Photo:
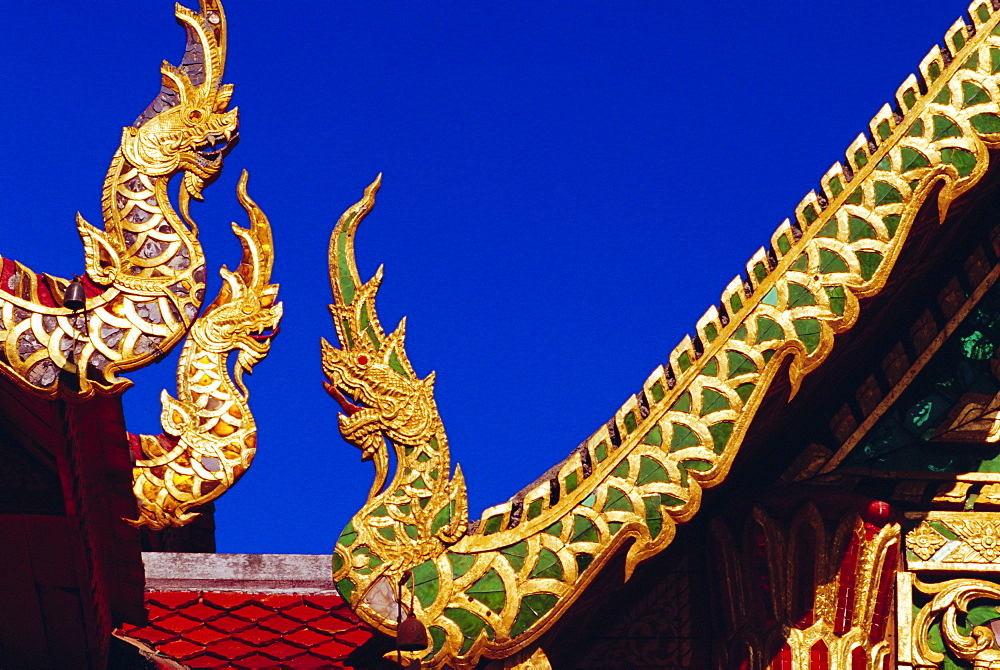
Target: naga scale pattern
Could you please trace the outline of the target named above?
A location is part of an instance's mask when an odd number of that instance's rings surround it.
[[[787,363],[793,391],[831,352],[835,337],[857,322],[860,299],[881,291],[920,210],[933,194],[942,223],[950,204],[984,177],[991,148],[1000,148],[1000,29],[993,5],[977,1],[970,9],[971,26],[960,20],[947,31],[944,49],[935,47],[897,91],[894,108],[886,104],[848,150],[846,163],[834,165],[821,180],[823,194],[810,193],[747,266],[747,278],[736,278],[698,323],[696,338],[686,338],[614,416],[563,463],[555,476],[484,512],[479,523],[468,523],[464,482],[458,469],[452,477],[444,431],[433,400],[433,379],[418,380],[403,350],[403,326],[386,336],[375,314],[374,299],[383,272],[362,284],[354,262],[353,239],[358,222],[371,210],[378,182],[339,221],[331,242],[332,312],[341,348],[323,344],[323,364],[330,392],[342,407],[341,434],[376,463],[376,479],[369,498],[340,537],[334,560],[334,578],[358,615],[385,633],[396,632],[396,589],[430,630],[431,648],[418,654],[429,667],[473,668],[481,657],[502,658],[530,649],[618,549],[630,540],[625,573],[670,544],[676,526],[698,512],[702,489],[719,483],[727,474],[748,427],[777,372]],[[385,437],[398,463],[391,475]]]

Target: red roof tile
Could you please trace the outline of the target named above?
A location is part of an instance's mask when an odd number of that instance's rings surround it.
[[[290,668],[303,670],[338,667],[347,656],[371,637],[373,632],[354,615],[340,596],[332,594],[306,595],[201,592],[152,592],[147,594],[151,624],[143,627],[125,625],[124,633],[148,644],[158,651],[193,668],[233,667],[238,668]]]

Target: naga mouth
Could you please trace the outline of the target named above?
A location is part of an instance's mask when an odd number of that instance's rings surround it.
[[[273,329],[265,329],[255,333],[250,333],[249,337],[259,342],[266,342],[277,336],[280,332],[280,326]]]
[[[218,161],[231,150],[238,140],[238,129],[232,133],[230,140],[225,135],[217,134],[212,134],[208,136],[205,143],[196,149],[197,153],[208,162],[213,163]]]
[[[334,385],[324,381],[324,386],[328,393],[338,404],[346,415],[350,416],[360,411],[362,407],[354,403]]]

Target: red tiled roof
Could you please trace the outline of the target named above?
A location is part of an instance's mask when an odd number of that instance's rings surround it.
[[[338,667],[350,653],[370,639],[373,632],[353,614],[338,594],[307,594],[303,595],[192,591],[188,592],[148,592],[146,596],[150,624],[140,627],[126,624],[122,630],[124,635],[141,641],[157,651],[192,668],[293,668],[298,669]]]

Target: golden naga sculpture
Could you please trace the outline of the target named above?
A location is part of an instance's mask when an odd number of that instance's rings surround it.
[[[0,271],[0,332],[4,345],[0,357],[0,369],[26,389],[54,398],[59,392],[76,397],[121,392],[131,384],[117,373],[143,367],[167,353],[192,325],[204,299],[205,261],[189,211],[189,198],[201,199],[203,188],[217,177],[238,134],[238,110],[228,108],[233,86],[222,84],[226,53],[226,22],[219,0],[202,0],[200,13],[177,5],[176,16],[187,32],[187,47],[180,67],[162,64],[162,92],[132,126],[126,127],[105,179],[102,198],[103,231],[78,216],[77,225],[85,248],[84,307],[75,310],[62,305],[69,282],[46,274],[39,275],[13,260],[3,259]],[[183,173],[178,214],[168,200],[168,181]]]
[[[163,435],[131,436],[142,456],[134,465],[134,492],[139,503],[140,518],[134,523],[155,529],[184,525],[198,514],[190,510],[218,498],[246,472],[256,451],[256,426],[248,404],[248,393],[242,377],[267,355],[282,314],[282,303],[275,303],[278,285],[269,283],[273,264],[272,238],[268,219],[246,193],[247,175],[244,171],[238,187],[238,196],[252,223],[248,230],[232,224],[243,248],[243,258],[235,273],[224,267],[220,270],[224,283],[216,299],[192,327],[183,346],[177,372],[178,398],[174,399],[165,391],[161,394]],[[232,376],[229,370],[229,357],[237,351]]]
[[[720,483],[727,475],[748,428],[778,372],[786,365],[793,390],[831,354],[837,335],[850,329],[858,319],[861,299],[881,292],[923,205],[934,204],[943,223],[951,202],[974,186],[988,170],[989,150],[1000,148],[1000,79],[996,65],[1000,47],[1000,12],[979,1],[971,7],[972,27],[958,20],[946,33],[947,54],[936,46],[897,91],[894,107],[886,104],[848,150],[846,161],[833,166],[821,179],[822,194],[810,193],[747,265],[747,277],[736,277],[698,323],[696,337],[686,337],[614,416],[543,479],[469,523],[465,485],[459,469],[452,473],[447,440],[433,397],[433,377],[418,379],[403,348],[403,325],[386,335],[376,314],[374,300],[383,272],[362,283],[354,259],[354,231],[372,208],[379,181],[338,221],[330,244],[331,310],[341,348],[324,343],[322,357],[328,390],[341,406],[340,433],[375,464],[375,481],[368,499],[341,535],[335,550],[333,572],[338,588],[361,618],[386,634],[396,634],[398,607],[418,617],[429,628],[429,649],[405,654],[429,667],[473,668],[484,658],[526,657],[538,668],[546,662],[536,642],[619,550],[626,550],[625,574],[670,544],[677,525],[697,514],[703,489]],[[829,472],[844,455],[839,453],[820,467]],[[390,472],[389,448],[396,457]]]

